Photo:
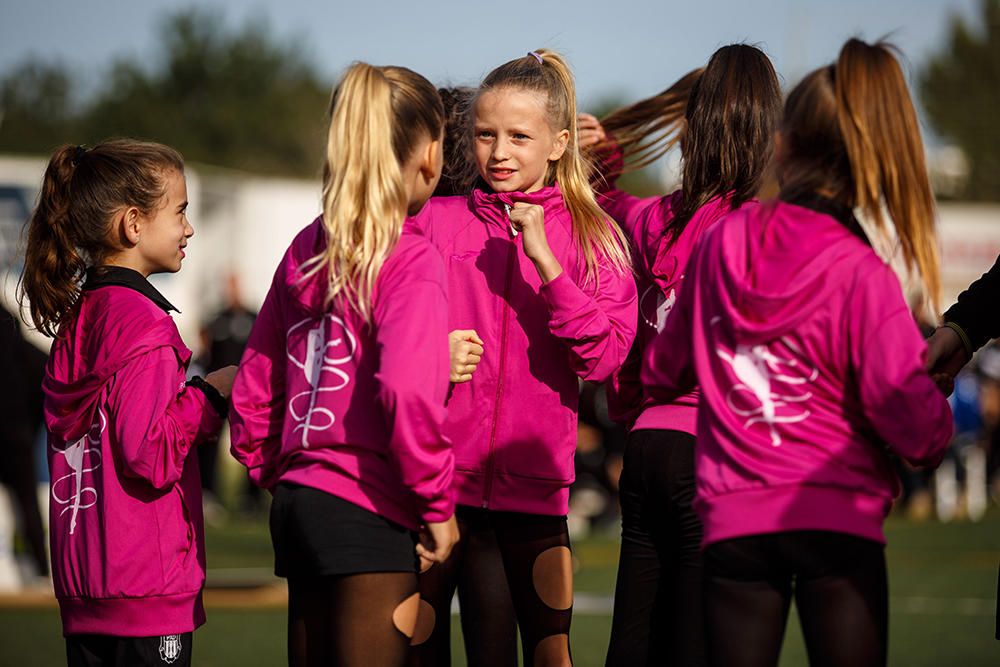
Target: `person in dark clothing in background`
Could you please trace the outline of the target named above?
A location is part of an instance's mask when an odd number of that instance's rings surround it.
[[[203,356],[201,363],[206,374],[229,365],[238,365],[257,315],[255,311],[248,308],[242,302],[238,277],[231,273],[226,278],[224,307],[204,326],[201,333]],[[203,490],[212,494],[206,498],[214,500],[218,495],[218,475],[219,443],[202,445],[198,451]],[[249,483],[240,492],[247,495],[251,507],[259,505],[260,491],[257,486]]]
[[[950,394],[955,376],[971,359],[973,355],[991,339],[1000,336],[1000,256],[991,269],[959,295],[957,302],[944,313],[944,324],[936,329],[928,340],[928,352],[927,367],[941,388]]]
[[[927,368],[944,393],[950,394],[954,386],[954,380],[959,371],[971,360],[974,354],[990,340],[1000,335],[1000,256],[993,267],[959,295],[957,302],[944,313],[944,324],[935,331],[928,340]],[[998,597],[996,637],[1000,641],[1000,597]],[[1000,594],[1000,573],[998,573],[998,594]]]
[[[8,488],[20,511],[22,529],[38,576],[48,576],[49,570],[45,546],[44,530],[37,495],[37,478],[33,448],[37,431],[42,422],[42,393],[41,386],[47,355],[35,347],[23,337],[16,317],[0,305],[0,375],[4,380],[0,385],[0,445],[3,449],[0,455],[0,481]]]

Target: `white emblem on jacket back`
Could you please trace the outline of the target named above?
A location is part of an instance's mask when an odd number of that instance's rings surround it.
[[[810,400],[813,394],[807,390],[797,393],[795,389],[814,381],[818,376],[818,370],[804,365],[794,358],[783,358],[770,349],[769,345],[737,345],[735,350],[730,352],[719,346],[716,350],[717,355],[729,364],[738,382],[731,387],[726,394],[727,405],[734,414],[746,418],[744,425],[745,430],[758,423],[766,425],[772,446],[776,447],[783,444],[776,425],[802,422],[810,416],[810,411],[803,406],[796,409],[793,405]],[[795,346],[791,341],[784,337],[776,341],[795,351]],[[712,324],[716,324],[720,318],[713,318]]]
[[[304,448],[309,448],[309,432],[314,431],[323,431],[332,427],[337,418],[329,409],[316,405],[319,393],[341,390],[349,384],[350,378],[347,372],[339,367],[349,363],[353,359],[357,345],[355,338],[342,319],[334,315],[328,315],[318,320],[308,318],[292,326],[288,331],[289,348],[287,354],[290,361],[301,369],[310,388],[291,397],[288,404],[289,415],[297,422],[293,432],[301,432],[301,443]],[[305,358],[299,361],[293,354],[291,348],[291,339],[294,332],[308,325],[315,325],[307,330]],[[328,321],[332,332],[340,332],[329,340],[325,339]]]
[[[72,512],[70,519],[69,534],[74,535],[79,512],[97,504],[97,489],[93,486],[85,486],[86,481],[84,476],[100,467],[102,458],[100,449],[102,436],[107,427],[107,419],[98,407],[97,417],[87,434],[75,441],[68,443],[62,448],[50,445],[54,451],[62,455],[71,471],[53,480],[51,484],[51,495],[54,502],[65,506],[60,513],[60,517],[67,512]],[[64,489],[67,493],[60,493],[60,489]]]

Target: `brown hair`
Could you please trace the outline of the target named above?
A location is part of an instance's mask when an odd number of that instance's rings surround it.
[[[597,281],[599,259],[603,258],[617,271],[623,274],[630,272],[631,267],[626,249],[627,243],[617,225],[608,224],[608,218],[597,203],[588,179],[589,165],[579,149],[577,137],[577,111],[575,87],[572,73],[567,63],[558,53],[544,49],[539,49],[523,57],[505,63],[488,74],[479,88],[479,94],[491,90],[510,88],[540,92],[546,96],[549,126],[557,132],[567,128],[570,140],[561,158],[550,165],[546,177],[546,184],[558,183],[567,208],[571,216],[575,240],[582,250],[587,269],[587,279]]]
[[[907,266],[915,266],[925,284],[931,307],[938,309],[940,285],[937,244],[934,222],[935,206],[925,164],[924,151],[916,115],[894,47],[882,42],[871,45],[853,38],[843,46],[836,64],[813,71],[796,86],[786,101],[782,130],[783,148],[780,167],[781,199],[788,200],[816,191],[862,212],[880,227],[885,224],[882,208],[883,201],[896,231]]]
[[[327,302],[343,297],[367,322],[371,317],[371,296],[381,267],[400,237],[408,206],[401,165],[409,159],[422,138],[439,139],[444,125],[444,112],[438,92],[424,77],[404,67],[387,66],[381,67],[359,62],[348,69],[332,94],[323,188],[323,223],[327,236],[327,247],[307,264],[306,278],[328,268]]]
[[[438,92],[443,104],[445,116],[444,141],[444,165],[440,181],[433,196],[465,195],[470,191],[477,175],[471,148],[472,131],[469,124],[469,114],[472,102],[476,94],[475,87],[438,87]]]
[[[778,127],[781,111],[780,85],[770,60],[759,48],[743,44],[723,46],[713,54],[705,68],[691,71],[666,90],[655,96],[615,111],[602,120],[603,127],[622,149],[631,170],[651,164],[679,142],[682,153],[682,200],[671,229],[671,238],[675,238],[698,209],[717,196],[730,196],[729,204],[734,210],[757,194],[773,152],[773,136]]]
[[[22,307],[27,297],[32,323],[42,333],[54,337],[71,316],[80,292],[80,283],[87,268],[100,263],[118,248],[113,239],[111,225],[113,215],[124,207],[135,207],[145,214],[150,214],[158,208],[165,193],[165,174],[171,171],[184,172],[183,159],[177,151],[161,144],[125,139],[103,141],[90,149],[68,145],[60,147],[52,156],[46,169],[37,205],[28,223],[24,270],[18,289],[18,300]]]

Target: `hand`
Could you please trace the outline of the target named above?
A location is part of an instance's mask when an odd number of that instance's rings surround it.
[[[926,366],[932,377],[938,386],[945,395],[949,395],[953,389],[955,377],[969,360],[964,346],[957,333],[949,327],[941,327],[937,328],[927,341],[928,348]]]
[[[579,148],[582,150],[605,141],[607,137],[602,125],[596,117],[587,113],[579,113],[577,120],[578,137],[577,139]]]
[[[204,378],[206,382],[212,386],[226,399],[230,396],[235,376],[238,370],[238,366],[230,365],[210,373]]]
[[[450,362],[450,381],[457,384],[470,381],[484,352],[484,343],[474,330],[456,330],[449,333]]]
[[[514,229],[521,233],[524,250],[528,258],[532,260],[543,282],[549,282],[562,273],[562,269],[549,246],[544,226],[544,209],[540,206],[517,201],[509,213],[509,218]]]
[[[432,563],[443,563],[451,553],[452,549],[459,539],[459,531],[456,519],[454,516],[443,522],[428,522],[420,531],[416,548],[416,552],[421,561],[421,570],[425,570],[424,565],[428,560]]]

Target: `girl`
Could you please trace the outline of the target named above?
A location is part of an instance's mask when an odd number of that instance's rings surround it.
[[[289,579],[288,655],[290,665],[401,665],[412,640],[418,640],[417,558],[444,561],[457,538],[452,487],[453,460],[451,445],[442,432],[448,368],[446,282],[439,253],[423,238],[401,233],[405,217],[416,213],[432,193],[441,174],[443,111],[437,92],[426,79],[407,69],[358,63],[349,68],[332,96],[323,193],[323,214],[297,236],[280,263],[243,355],[233,394],[232,449],[257,484],[274,491],[270,524],[278,576]]]
[[[525,665],[570,664],[568,638],[572,600],[571,558],[565,518],[575,450],[579,378],[602,381],[621,365],[634,338],[635,288],[621,236],[595,202],[577,144],[575,92],[571,74],[560,55],[542,49],[498,67],[482,82],[473,105],[473,149],[480,179],[468,197],[434,198],[413,222],[439,248],[445,258],[451,290],[450,328],[477,332],[482,354],[456,354],[458,379],[469,380],[452,385],[447,430],[456,446],[457,516],[464,535],[495,531],[517,616]],[[421,592],[433,607],[438,620],[429,641],[421,645],[418,662],[427,665],[449,664],[448,611],[455,585],[468,556],[460,547],[449,561],[421,575]],[[512,646],[469,660],[478,664],[508,664]]]
[[[187,195],[181,155],[164,145],[117,139],[90,148],[64,146],[54,153],[46,170],[39,201],[30,221],[20,300],[28,299],[34,326],[55,339],[43,384],[51,477],[50,528],[54,588],[60,604],[69,665],[116,665],[191,664],[192,631],[206,621],[202,601],[205,559],[200,478],[193,447],[218,433],[236,367],[229,367],[185,384],[185,372],[191,357],[168,313],[175,308],[146,280],[150,274],[179,271],[193,230],[186,217]]]
[[[899,486],[888,457],[890,450],[914,466],[938,464],[952,433],[951,411],[922,366],[925,347],[893,272],[875,255],[851,210],[858,207],[877,220],[883,199],[909,262],[935,296],[939,287],[932,201],[915,114],[902,72],[889,46],[849,40],[834,65],[813,71],[787,98],[777,151],[780,193],[778,202],[735,212],[703,236],[686,271],[687,280],[663,332],[651,344],[641,379],[655,397],[690,388],[696,375],[701,389],[698,429],[696,509],[704,527],[709,662],[719,665],[773,665],[777,662],[790,602],[794,593],[811,665],[882,665],[886,664],[887,590],[882,524]]]
[[[670,195],[641,200],[614,188],[615,170],[607,161],[601,163],[597,179],[601,205],[619,222],[631,242],[640,296],[637,345],[611,387],[610,401],[631,425],[620,484],[623,536],[607,665],[703,665],[705,652],[702,607],[701,524],[693,510],[695,427],[698,390],[654,398],[639,385],[639,363],[649,342],[664,325],[682,284],[687,259],[700,236],[730,211],[751,208],[772,152],[772,138],[780,117],[780,86],[768,56],[750,45],[730,45],[717,50],[704,69],[691,72],[661,94],[614,112],[600,123],[590,116],[581,117],[582,143],[589,143],[609,131],[617,140],[618,153],[647,164],[680,142],[683,160],[683,187]]]

